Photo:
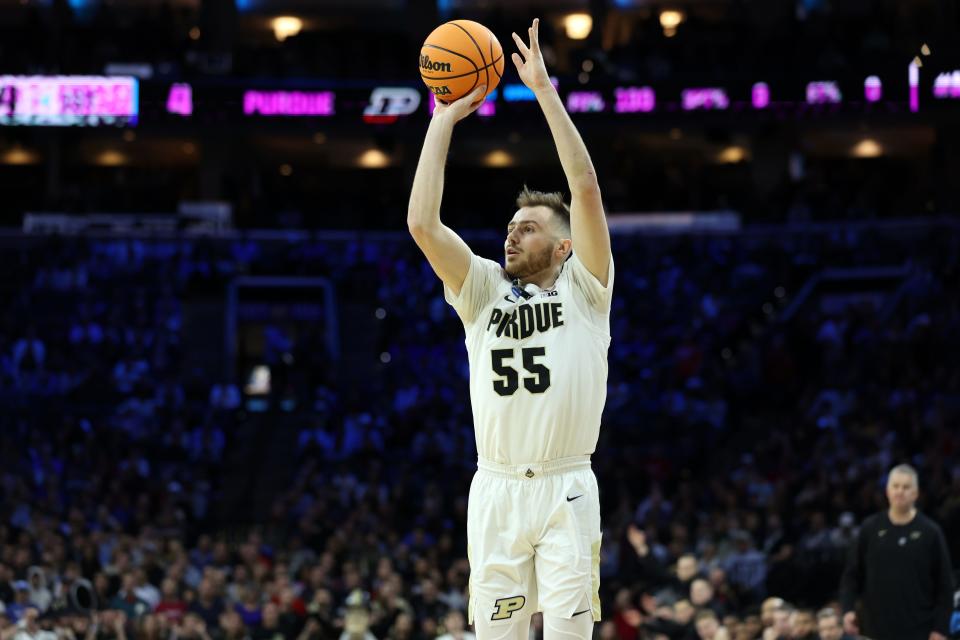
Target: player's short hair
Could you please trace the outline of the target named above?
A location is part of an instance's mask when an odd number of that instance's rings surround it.
[[[888,483],[891,476],[896,473],[911,476],[914,482],[915,487],[919,488],[919,481],[918,474],[915,468],[908,464],[904,463],[898,465],[891,469],[888,475]]]
[[[517,208],[544,206],[548,208],[553,212],[563,231],[569,236],[570,231],[570,211],[569,206],[565,203],[562,192],[547,192],[532,190],[525,184],[523,188],[519,193],[516,200]]]

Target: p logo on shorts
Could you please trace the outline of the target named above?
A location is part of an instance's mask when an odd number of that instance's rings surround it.
[[[522,609],[525,603],[525,596],[515,596],[513,597],[496,599],[495,604],[496,610],[491,617],[492,621],[509,619],[515,611]]]

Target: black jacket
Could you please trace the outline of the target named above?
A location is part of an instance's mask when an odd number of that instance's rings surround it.
[[[869,517],[863,524],[848,553],[848,558],[841,585],[841,601],[845,612],[854,610],[858,598],[862,601],[861,632],[877,640],[927,640],[932,630],[947,636],[952,607],[953,585],[951,564],[944,537],[938,525],[920,513],[907,525],[894,525],[885,511]]]

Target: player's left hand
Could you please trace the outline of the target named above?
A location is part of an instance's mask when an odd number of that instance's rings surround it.
[[[535,92],[552,87],[539,44],[539,18],[535,18],[528,31],[529,37],[529,46],[525,44],[518,34],[514,32],[512,36],[520,53],[513,53],[512,58],[521,79],[526,86]]]
[[[436,100],[433,116],[434,118],[451,117],[454,123],[458,122],[471,114],[475,111],[482,105],[486,91],[486,85],[480,85],[471,93],[447,104]]]

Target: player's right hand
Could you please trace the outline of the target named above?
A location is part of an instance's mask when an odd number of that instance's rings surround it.
[[[520,53],[513,53],[512,58],[521,79],[526,86],[536,93],[541,90],[553,88],[545,65],[544,58],[539,45],[539,18],[535,18],[531,26],[528,30],[529,40],[529,45],[523,42],[522,38],[516,33],[511,34]]]
[[[843,615],[843,627],[844,633],[854,636],[859,636],[859,627],[857,621],[857,617],[855,611],[849,611]]]
[[[480,85],[471,93],[459,99],[448,104],[444,104],[437,99],[433,115],[435,117],[450,117],[454,119],[454,122],[458,122],[472,113],[483,103],[486,93],[486,85]]]

